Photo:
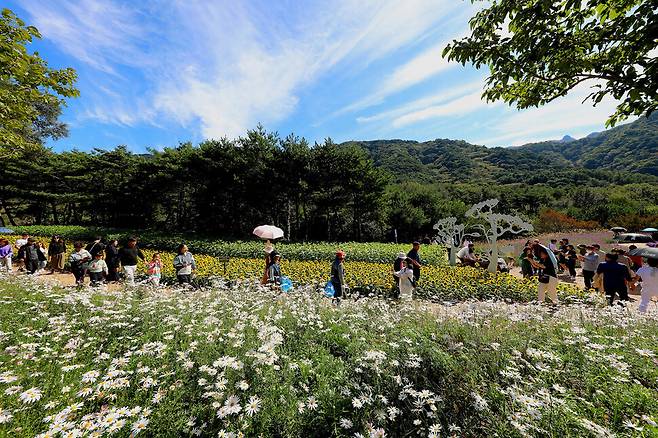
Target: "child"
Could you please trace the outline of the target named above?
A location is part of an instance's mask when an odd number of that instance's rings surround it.
[[[89,264],[88,269],[89,274],[92,288],[93,287],[97,286],[104,282],[105,277],[108,275],[108,268],[106,262],[102,258],[102,252],[97,252],[94,257]]]
[[[195,261],[193,255],[188,251],[188,247],[184,244],[181,244],[178,249],[178,255],[174,259],[173,264],[176,271],[179,284],[191,284],[192,274],[196,267]]]
[[[151,260],[147,266],[148,282],[152,284],[153,286],[158,287],[160,283],[162,266],[161,262],[160,253],[154,253]]]
[[[410,300],[413,298],[414,282],[413,260],[406,257],[404,267],[400,270],[396,272],[394,270],[394,276],[400,279],[399,280],[400,298],[403,300]]]
[[[280,263],[281,255],[277,253],[272,253],[272,262],[268,269],[268,283],[276,287],[281,285],[281,270]]]
[[[83,285],[87,269],[87,263],[91,260],[91,256],[89,252],[84,249],[84,245],[80,242],[76,242],[74,245],[74,251],[69,257],[69,261],[71,266],[71,270],[74,276],[76,281],[76,285]]]

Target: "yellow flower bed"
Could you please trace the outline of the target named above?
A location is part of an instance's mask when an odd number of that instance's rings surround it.
[[[537,279],[523,279],[507,274],[491,274],[485,270],[465,267],[456,267],[424,265],[421,271],[421,278],[418,283],[417,296],[434,300],[475,298],[480,299],[510,299],[516,301],[530,301],[536,297]],[[265,259],[239,258],[230,258],[226,264],[219,258],[202,254],[194,254],[197,265],[196,276],[200,278],[219,276],[230,280],[247,279],[260,279],[264,273]],[[352,289],[368,292],[380,292],[389,290],[393,287],[392,264],[352,261],[348,259],[345,264],[347,282]],[[324,284],[330,279],[331,260],[285,260],[281,262],[282,274],[287,276],[296,284]],[[143,250],[148,262],[156,251],[160,253],[163,267],[162,272],[164,277],[175,277],[173,265],[174,253],[150,250]],[[560,282],[558,286],[561,298],[567,296],[584,297],[584,291],[572,284]],[[142,274],[146,272],[146,264],[141,262],[137,269]],[[72,251],[73,245],[67,242],[68,254]],[[17,236],[8,236],[12,242],[16,240]],[[37,238],[41,241],[48,242],[48,238]]]

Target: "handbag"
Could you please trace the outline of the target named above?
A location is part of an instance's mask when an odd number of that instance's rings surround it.
[[[548,284],[550,281],[550,276],[542,272],[538,275],[538,279],[539,283]]]

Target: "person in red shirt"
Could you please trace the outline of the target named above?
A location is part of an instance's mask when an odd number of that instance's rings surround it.
[[[627,253],[627,257],[630,259],[631,263],[631,270],[632,268],[635,272],[636,271],[643,266],[643,257],[641,256],[632,256],[628,254]],[[634,245],[630,245],[629,248],[629,253],[634,250],[638,247]]]

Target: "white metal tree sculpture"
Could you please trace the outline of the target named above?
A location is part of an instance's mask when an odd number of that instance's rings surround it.
[[[449,259],[451,267],[456,265],[456,253],[464,237],[465,225],[463,224],[457,224],[457,219],[454,217],[449,217],[439,220],[433,227],[437,233],[436,239],[437,243],[448,246],[450,250],[450,255]]]
[[[481,221],[482,223],[474,225],[475,228],[479,228],[487,240],[491,248],[490,259],[488,270],[495,273],[497,269],[498,251],[497,241],[499,237],[506,233],[518,234],[525,231],[533,231],[532,224],[525,222],[521,217],[492,212],[499,202],[497,199],[490,199],[474,205],[464,214],[468,217]]]

